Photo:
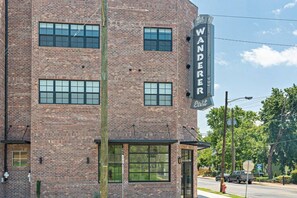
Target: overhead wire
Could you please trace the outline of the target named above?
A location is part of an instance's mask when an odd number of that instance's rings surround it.
[[[297,19],[292,19],[276,18],[260,17],[244,16],[229,15],[225,15],[215,14],[210,16],[214,16],[217,17],[232,18],[247,19],[260,20],[275,21],[282,21],[293,22],[297,22]]]

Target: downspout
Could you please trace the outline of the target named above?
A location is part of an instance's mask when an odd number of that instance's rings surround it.
[[[5,0],[5,69],[4,73],[5,77],[5,89],[4,94],[5,100],[4,111],[4,138],[5,142],[7,140],[8,124],[8,0]],[[8,156],[8,147],[7,143],[4,143],[4,174],[8,172],[7,160]],[[4,180],[8,179],[4,177]]]

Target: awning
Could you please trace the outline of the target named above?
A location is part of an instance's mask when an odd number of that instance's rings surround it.
[[[9,144],[30,144],[31,142],[27,140],[1,140],[0,143]]]
[[[180,144],[190,145],[195,146],[197,146],[197,150],[202,150],[210,147],[210,143],[197,141],[180,141]]]
[[[109,141],[107,142],[114,144],[123,144],[127,143],[140,144],[173,144],[178,142],[178,140],[166,139],[158,139],[154,140],[150,139],[109,139]],[[102,143],[101,142],[101,139],[95,139],[94,142],[98,144]]]

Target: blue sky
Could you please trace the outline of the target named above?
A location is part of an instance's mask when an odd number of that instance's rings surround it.
[[[214,16],[215,34],[215,38],[219,38],[248,41],[266,43],[280,44],[282,45],[254,44],[241,42],[237,42],[215,39],[215,94],[214,98],[215,108],[224,105],[225,91],[228,91],[229,99],[239,98],[245,96],[252,96],[255,98],[249,101],[241,100],[234,102],[231,106],[237,105],[247,110],[259,111],[261,107],[261,100],[270,95],[272,87],[284,89],[297,83],[297,46],[297,28],[297,0],[230,0],[226,1],[218,0],[192,0],[193,3],[199,7],[199,14],[219,15],[282,19],[292,19],[296,21],[274,20],[260,20],[254,19],[232,18]],[[198,111],[198,126],[203,134],[208,130],[205,116],[208,111]]]

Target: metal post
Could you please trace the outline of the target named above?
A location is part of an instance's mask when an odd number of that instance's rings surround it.
[[[245,197],[246,198],[247,198],[247,191],[248,181],[249,169],[250,161],[248,161],[247,172],[247,177],[246,181],[247,179],[246,184]]]
[[[220,188],[220,192],[222,192],[222,186],[224,182],[224,177],[225,161],[225,153],[226,147],[225,149],[226,143],[226,137],[227,121],[227,114],[228,98],[228,91],[226,91],[225,94],[225,102],[224,119],[224,123],[223,140],[222,154],[221,169],[221,177]]]
[[[107,42],[107,27],[108,23],[107,16],[107,0],[101,0],[101,17],[102,25],[101,38],[102,42],[101,47],[101,131],[101,143],[100,156],[101,160],[100,175],[100,198],[108,198],[108,66],[107,47],[108,49]]]
[[[236,168],[235,163],[235,154],[234,139],[234,110],[232,107],[231,112],[231,123],[232,139],[231,147],[232,161],[232,169],[231,173],[233,173],[234,170],[235,172],[235,166]]]

